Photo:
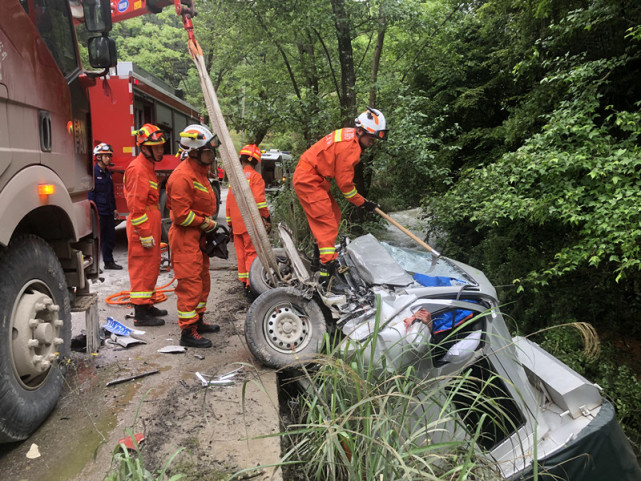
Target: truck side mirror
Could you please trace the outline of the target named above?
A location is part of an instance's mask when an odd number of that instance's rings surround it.
[[[83,7],[85,26],[88,32],[93,33],[108,33],[112,28],[111,4],[109,0],[83,0]]]
[[[115,42],[113,39],[105,36],[93,37],[89,39],[88,44],[89,61],[93,68],[100,68],[107,69],[116,66],[117,62],[117,56]]]

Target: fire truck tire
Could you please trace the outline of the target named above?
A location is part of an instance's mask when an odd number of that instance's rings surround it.
[[[261,295],[253,302],[248,311],[245,326],[245,336],[249,349],[255,358],[266,366],[277,369],[291,367],[312,361],[320,351],[323,345],[323,338],[327,330],[325,318],[320,307],[314,299],[308,299],[297,289],[290,287],[281,287],[269,290]]]
[[[41,238],[31,235],[27,235],[16,239],[0,252],[0,442],[12,442],[24,440],[42,424],[54,408],[62,389],[64,373],[62,360],[68,358],[70,346],[71,328],[71,311],[66,282],[62,267],[52,248]]]

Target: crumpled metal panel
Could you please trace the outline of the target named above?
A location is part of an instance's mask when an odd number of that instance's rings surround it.
[[[413,283],[413,278],[394,259],[372,234],[367,234],[356,239],[347,245],[346,249],[352,259],[357,265],[359,269],[359,273],[366,282],[372,285],[407,286]]]

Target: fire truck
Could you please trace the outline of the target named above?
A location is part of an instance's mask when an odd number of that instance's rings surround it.
[[[13,442],[25,439],[43,422],[54,408],[62,388],[65,362],[70,350],[71,313],[92,297],[89,286],[99,273],[98,213],[86,195],[93,187],[90,93],[117,63],[115,43],[108,35],[112,25],[112,11],[115,21],[147,13],[156,13],[173,2],[169,0],[62,0],[1,0],[0,9],[0,442]],[[90,64],[98,72],[85,72],[81,65],[76,34],[76,25],[82,25],[89,37],[87,44]],[[176,0],[177,12],[193,11],[190,0]]]
[[[91,120],[94,145],[103,142],[110,144],[114,150],[111,170],[113,175],[114,190],[118,212],[121,219],[125,219],[128,213],[123,191],[123,177],[124,171],[137,154],[132,131],[147,123],[155,124],[167,134],[168,141],[165,145],[165,154],[162,160],[154,165],[159,182],[163,232],[163,237],[166,242],[170,221],[166,203],[165,185],[170,174],[180,162],[178,151],[179,134],[187,125],[201,122],[198,111],[192,106],[179,97],[180,93],[161,80],[131,62],[118,62],[117,66],[111,68],[110,73],[106,78],[108,89],[100,81],[89,88],[91,111]],[[220,203],[220,186],[214,164],[210,177],[210,181]]]
[[[71,308],[89,294],[89,280],[98,276],[99,244],[96,212],[86,197],[92,187],[91,138],[87,89],[97,79],[83,71],[79,59],[74,22],[84,17],[87,31],[97,35],[90,38],[88,46],[92,67],[104,69],[115,63],[115,47],[107,35],[111,27],[110,7],[95,1],[75,5],[73,11],[67,0],[3,0],[0,4],[0,367],[0,442],[23,440],[40,425],[54,407],[62,387],[63,377],[61,365],[70,350]]]

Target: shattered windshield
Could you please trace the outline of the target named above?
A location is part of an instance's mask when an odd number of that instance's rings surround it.
[[[401,267],[405,270],[413,274],[422,274],[430,276],[440,276],[452,278],[458,280],[462,284],[476,285],[477,283],[464,271],[454,264],[441,257],[432,270],[432,256],[429,252],[423,251],[419,251],[393,246],[382,241],[381,244]]]

